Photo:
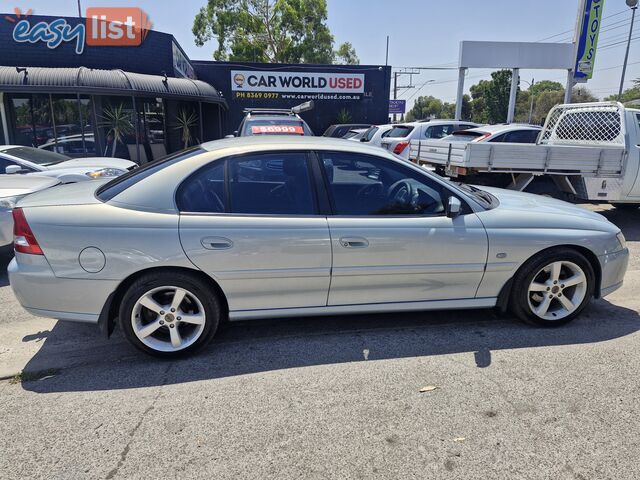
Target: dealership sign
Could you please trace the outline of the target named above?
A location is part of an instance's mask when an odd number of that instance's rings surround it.
[[[19,8],[14,9],[15,17],[5,16],[6,20],[15,24],[12,34],[13,40],[18,43],[29,43],[34,44],[42,42],[50,49],[55,49],[63,43],[71,43],[75,45],[75,54],[83,54],[85,44],[92,46],[140,46],[152,25],[147,16],[140,8],[101,8],[87,8],[85,22],[72,25],[62,18],[47,22],[43,21],[32,24],[28,18],[31,14],[31,9],[23,14]]]
[[[288,92],[311,93],[364,93],[364,74],[324,73],[293,72],[247,71],[231,70],[231,81],[232,91],[263,92]]]
[[[404,114],[406,110],[406,100],[402,100],[393,99],[389,100],[389,113],[392,114]]]
[[[584,19],[580,37],[578,43],[578,49],[574,76],[576,80],[585,82],[592,78],[595,61],[598,39],[604,4],[604,0],[587,0],[585,3]]]

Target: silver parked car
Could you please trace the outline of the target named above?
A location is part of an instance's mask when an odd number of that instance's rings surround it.
[[[57,187],[55,194],[44,191],[23,199],[14,211],[16,256],[9,266],[10,283],[20,303],[32,314],[98,324],[109,332],[117,322],[136,348],[160,356],[177,356],[204,346],[214,335],[221,321],[272,317],[473,308],[509,308],[525,321],[547,326],[562,325],[577,316],[593,297],[602,297],[621,287],[629,256],[621,231],[600,215],[554,199],[498,189],[480,189],[452,183],[381,149],[354,142],[314,137],[252,137],[211,142],[149,164],[106,183],[85,182]]]
[[[13,222],[12,211],[18,201],[27,195],[60,184],[60,180],[51,177],[32,175],[0,175],[0,247],[10,245],[13,241]]]

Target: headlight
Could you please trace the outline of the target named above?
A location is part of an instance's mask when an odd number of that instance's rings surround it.
[[[10,197],[4,197],[0,198],[0,209],[7,210],[12,210],[16,205],[16,204],[20,198],[19,196],[14,196]]]
[[[621,249],[625,249],[626,247],[626,240],[622,232],[618,232],[616,235],[617,238],[620,244]]]
[[[117,168],[105,168],[97,170],[91,172],[87,172],[86,175],[92,178],[112,177],[116,177],[125,173],[127,171]]]

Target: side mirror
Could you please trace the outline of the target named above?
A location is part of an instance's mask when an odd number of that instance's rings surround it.
[[[448,218],[455,218],[460,215],[462,207],[461,201],[457,197],[451,196],[448,199],[446,209],[446,214]]]
[[[362,142],[366,142],[368,140],[364,137],[363,137],[358,141]]]
[[[18,174],[22,172],[22,167],[18,165],[10,165],[5,168],[5,173],[9,175],[14,174]]]

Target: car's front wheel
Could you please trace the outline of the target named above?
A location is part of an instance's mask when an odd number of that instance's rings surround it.
[[[215,334],[220,320],[220,307],[215,293],[198,277],[182,273],[173,272],[147,275],[140,277],[129,287],[123,298],[120,308],[120,321],[126,337],[135,347],[151,355],[170,358],[181,356],[191,353],[207,344]]]
[[[531,259],[519,270],[514,279],[511,295],[511,308],[518,317],[527,322],[543,326],[558,326],[568,323],[581,313],[593,296],[595,285],[595,274],[589,261],[579,252],[569,249],[558,249],[540,253]]]

